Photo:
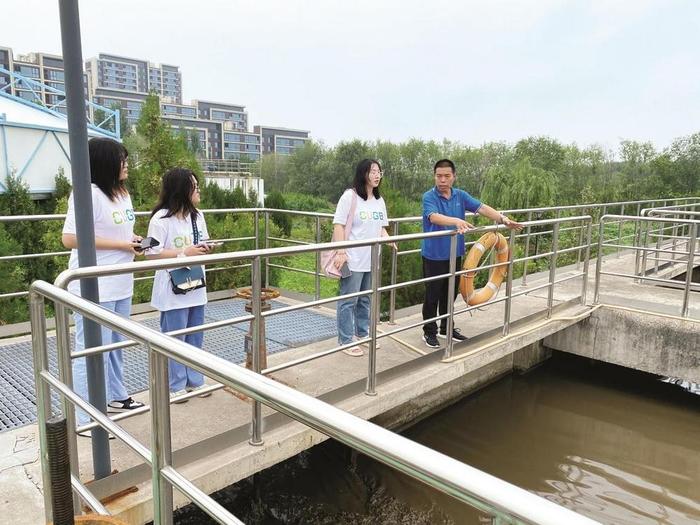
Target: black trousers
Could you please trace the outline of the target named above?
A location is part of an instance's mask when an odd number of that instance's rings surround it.
[[[459,279],[455,278],[455,287],[453,291],[452,297],[448,299],[448,287],[449,282],[447,278],[425,283],[425,297],[422,310],[422,316],[424,320],[432,318],[439,314],[442,315],[447,313],[448,309],[448,300],[453,300],[457,297],[459,290]],[[449,273],[449,260],[440,261],[427,259],[423,256],[423,277],[429,277]],[[424,324],[423,328],[425,335],[437,335],[437,325],[435,321]],[[446,333],[447,319],[445,318],[440,320],[440,333]],[[461,257],[458,257],[456,261],[456,269],[459,270],[462,266]]]

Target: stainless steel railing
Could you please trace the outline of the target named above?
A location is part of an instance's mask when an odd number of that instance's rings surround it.
[[[322,221],[330,221],[334,215],[328,213],[308,212],[267,208],[245,208],[241,209],[219,209],[201,210],[206,214],[253,214],[253,235],[226,238],[227,244],[253,241],[255,248],[268,248],[274,245],[309,245],[322,242]],[[657,205],[673,209],[692,207],[700,210],[700,197],[646,200],[505,210],[505,212],[531,223],[524,231],[516,235],[516,239],[525,239],[524,253],[530,255],[534,243],[537,256],[541,244],[552,243],[553,229],[541,229],[533,219],[565,217],[569,214],[589,215],[593,217],[594,236],[597,232],[597,217],[604,215],[611,210],[620,209],[620,215],[624,215],[625,210],[635,209],[637,215]],[[309,239],[303,240],[272,236],[270,224],[272,214],[285,214],[315,222]],[[266,286],[270,285],[270,269],[278,269],[313,276],[314,299],[321,299],[321,284],[323,276],[320,270],[320,255],[316,255],[313,270],[284,265],[269,258],[265,259],[263,280]],[[63,214],[44,215],[0,216],[0,224],[21,221],[61,221],[66,218]],[[57,252],[9,255],[0,256],[0,262],[24,261],[30,259],[70,255],[70,250]],[[397,283],[399,258],[420,253],[414,248],[391,253],[391,284]],[[390,220],[390,230],[393,235],[399,235],[402,225],[420,225],[422,217],[404,217]],[[578,245],[583,247],[586,230],[584,225],[561,228],[560,234],[578,235]],[[618,244],[622,245],[624,241],[638,239],[639,231],[625,236],[621,222],[618,227]],[[392,290],[389,295],[389,321],[394,322],[396,307],[396,291]],[[24,297],[27,293],[26,289],[12,291],[0,294],[0,300]],[[526,260],[522,262],[522,283],[526,286],[530,270]],[[580,267],[583,254],[583,249],[576,251],[576,265]],[[644,232],[644,239],[656,238],[658,231]],[[150,212],[136,212],[137,217],[147,217]],[[142,276],[135,280],[150,280],[153,276]],[[224,271],[225,268],[216,268],[211,271]]]
[[[197,504],[218,523],[237,524],[242,523],[180,473],[172,464],[171,436],[168,388],[167,358],[175,359],[232,388],[288,416],[420,481],[494,517],[497,523],[592,524],[596,522],[517,487],[304,394],[173,338],[118,315],[46,282],[36,281],[30,288],[32,343],[34,356],[45,503],[48,521],[51,514],[51,483],[45,456],[46,444],[45,422],[50,415],[51,388],[63,398],[63,410],[69,420],[75,405],[84,410],[104,429],[123,442],[152,467],[152,479],[154,524],[172,524],[173,487]],[[64,380],[66,363],[59,362],[59,378],[49,371],[46,335],[45,298],[64,309],[69,308],[144,345],[149,353],[149,395],[152,408],[150,449],[143,445],[120,426],[80,398]],[[109,512],[78,479],[75,460],[72,455],[73,484],[77,494],[96,511],[103,514]],[[260,295],[253,307],[255,334],[260,332]],[[259,257],[252,268],[259,268],[253,286],[259,290],[261,284]],[[254,336],[254,355],[260,338]]]
[[[659,263],[678,264],[684,265],[686,276],[680,310],[681,317],[688,317],[689,313],[690,290],[700,290],[700,285],[692,283],[692,277],[695,266],[696,258],[700,257],[698,251],[698,229],[700,221],[696,220],[649,216],[604,215],[600,221],[598,239],[598,256],[595,277],[594,303],[598,304],[600,300],[601,277],[605,275],[623,278],[631,278],[639,282],[647,281],[669,285],[679,285],[678,281],[672,279],[658,277]],[[621,221],[634,223],[639,226],[635,228],[639,235],[634,246],[627,246],[623,248],[635,250],[639,262],[639,253],[643,253],[641,267],[636,266],[633,273],[603,271],[603,256],[606,248],[620,248],[620,245],[605,239],[605,226],[611,222],[616,223]],[[661,242],[664,233],[659,235],[656,247],[650,247],[647,242],[644,233],[650,231],[650,223],[661,223],[661,232],[670,229],[674,231],[675,235],[665,237],[665,241],[671,241],[670,247],[665,247]],[[655,260],[654,272],[658,276],[652,277],[648,275],[646,253],[653,253]],[[664,259],[658,256],[662,254],[671,254],[672,259]]]

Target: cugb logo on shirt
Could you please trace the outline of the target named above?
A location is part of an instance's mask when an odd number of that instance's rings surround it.
[[[135,222],[135,217],[133,209],[127,209],[122,211],[120,210],[114,211],[112,214],[114,224],[118,225],[122,224],[126,222]]]
[[[193,244],[191,235],[181,235],[173,238],[173,247],[178,248],[183,248],[189,246]],[[202,237],[202,233],[200,229],[199,234],[200,238]]]
[[[359,213],[359,217],[361,221],[380,220],[384,220],[384,213],[376,211],[372,212],[360,211]]]

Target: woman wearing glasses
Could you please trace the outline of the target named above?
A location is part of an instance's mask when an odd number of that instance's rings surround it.
[[[135,217],[130,196],[125,184],[128,177],[127,150],[118,142],[105,138],[93,138],[88,142],[91,180],[92,206],[97,266],[132,262],[140,247],[141,237],[134,234]],[[107,392],[108,410],[112,412],[130,411],[144,405],[134,400],[128,393],[123,380],[123,350],[117,349],[103,354]],[[134,280],[132,273],[98,278],[99,296],[100,305],[127,318],[130,316]],[[68,269],[78,268],[77,237],[74,196],[71,192],[68,202],[67,214],[62,233],[62,244],[71,250]],[[84,399],[88,399],[86,364],[85,358],[79,358],[73,361],[73,379],[75,391]],[[75,351],[84,350],[83,317],[75,312]],[[116,343],[124,339],[120,334],[102,326],[102,345]],[[68,291],[80,296],[79,280],[69,283]],[[77,410],[78,424],[86,424],[89,419],[87,413]]]
[[[147,235],[156,239],[160,242],[159,246],[152,248],[146,258],[183,258],[183,267],[195,269],[196,265],[189,267],[186,261],[187,257],[208,254],[211,250],[204,240],[208,238],[207,227],[203,215],[197,208],[200,202],[200,194],[197,176],[192,170],[184,168],[173,168],[164,175],[159,200],[152,212]],[[151,305],[160,311],[160,325],[162,333],[202,325],[204,321],[204,309],[207,302],[206,289],[204,285],[202,268],[201,287],[194,287],[190,289],[180,289],[170,272],[166,270],[157,270],[153,284]],[[190,391],[205,387],[204,377],[201,373],[171,359],[169,359],[169,388],[172,396],[178,396]],[[203,332],[195,332],[178,338],[198,348],[203,347]]]
[[[357,165],[352,187],[344,192],[338,203],[333,220],[334,228],[333,240],[337,241],[344,240],[365,240],[387,236],[388,218],[385,203],[379,192],[382,176],[380,162],[372,159],[364,159]],[[341,270],[340,295],[345,295],[371,289],[371,246],[338,250],[334,263],[337,268]],[[342,345],[350,344],[353,340],[367,337],[369,332],[370,304],[369,295],[345,299],[340,299],[337,303],[338,342]],[[361,357],[364,353],[362,346],[354,346],[342,351],[351,356]]]

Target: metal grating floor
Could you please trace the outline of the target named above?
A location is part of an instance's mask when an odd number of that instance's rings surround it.
[[[31,341],[0,345],[0,432],[36,422],[36,403],[34,387]],[[336,332],[336,320],[308,309],[270,317],[266,321],[266,338],[268,355],[334,336]],[[244,336],[248,329],[248,322],[205,332],[204,349],[231,362],[240,363],[245,360],[244,345]],[[144,348],[139,346],[124,350],[124,378],[128,392],[138,392],[148,389],[148,359]],[[206,306],[205,322],[219,321],[244,315],[244,301],[231,299],[222,301],[211,302]],[[53,373],[57,373],[55,337],[48,337],[50,367]],[[145,325],[159,330],[159,322],[157,316],[141,322]],[[60,409],[58,396],[54,394],[52,401],[53,412],[59,413]],[[284,302],[272,301],[272,309],[285,306]]]

